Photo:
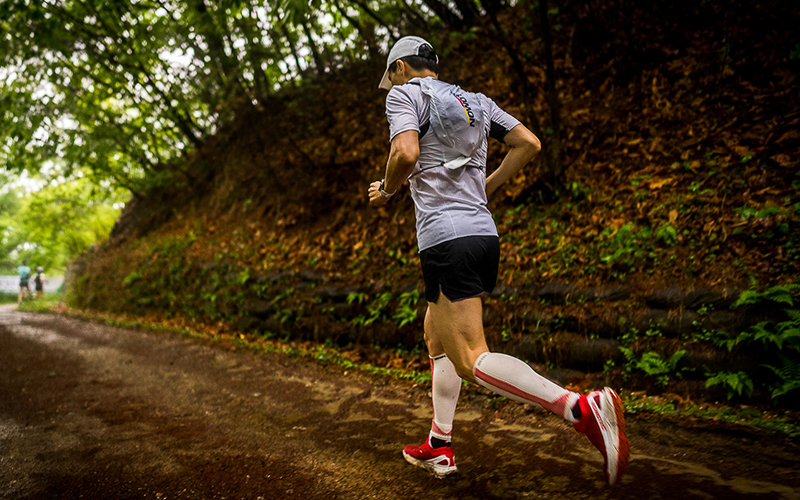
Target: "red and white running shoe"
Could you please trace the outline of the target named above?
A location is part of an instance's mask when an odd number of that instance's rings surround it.
[[[448,446],[444,446],[436,449],[430,447],[428,438],[425,443],[418,447],[412,446],[406,446],[403,451],[403,455],[407,461],[413,465],[426,469],[438,478],[442,478],[457,471],[452,448]]]
[[[601,391],[593,391],[585,396],[581,396],[579,402],[582,415],[581,420],[573,425],[578,432],[585,434],[593,445],[600,451],[604,458],[604,472],[610,485],[614,485],[620,481],[628,464],[629,456],[629,445],[625,432],[625,422],[621,400],[614,390],[607,387]]]

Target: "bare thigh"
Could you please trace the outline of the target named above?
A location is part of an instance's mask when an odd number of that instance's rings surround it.
[[[474,381],[472,371],[475,362],[481,354],[488,351],[485,339],[482,321],[482,303],[480,297],[471,298],[452,302],[441,293],[436,303],[428,303],[428,308],[425,319],[425,336],[430,356],[434,357],[443,353],[453,362],[460,377],[467,380]]]

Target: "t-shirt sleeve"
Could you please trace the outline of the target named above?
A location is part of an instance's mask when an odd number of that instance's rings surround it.
[[[521,123],[519,120],[503,110],[491,99],[487,98],[489,102],[489,106],[490,110],[489,114],[490,118],[490,125],[489,136],[503,143],[505,135],[513,128]]]
[[[396,136],[401,133],[410,130],[415,130],[419,133],[419,122],[416,108],[410,95],[402,87],[396,86],[389,91],[386,100],[386,114],[389,125],[390,141]]]

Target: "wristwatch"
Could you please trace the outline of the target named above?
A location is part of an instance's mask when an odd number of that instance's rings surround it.
[[[382,179],[380,183],[379,189],[379,193],[385,198],[391,198],[395,193],[396,192],[389,193],[384,190],[385,184],[385,179]]]

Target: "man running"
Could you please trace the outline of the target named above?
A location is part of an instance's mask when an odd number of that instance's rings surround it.
[[[371,183],[368,192],[371,206],[383,206],[407,179],[415,207],[417,237],[428,305],[424,322],[425,339],[431,361],[433,417],[429,436],[421,446],[406,446],[402,454],[413,465],[424,467],[439,478],[457,471],[451,444],[453,421],[462,378],[479,384],[498,394],[520,402],[539,405],[573,423],[604,456],[604,472],[610,485],[619,482],[628,462],[629,449],[620,397],[610,388],[583,395],[568,391],[538,374],[527,363],[506,354],[489,352],[483,332],[481,295],[495,287],[499,260],[499,237],[486,200],[500,185],[522,169],[540,150],[540,140],[524,126],[483,94],[473,94],[438,80],[438,58],[433,47],[420,37],[403,37],[391,49],[379,88],[390,90],[385,101],[391,144],[384,180]],[[486,178],[486,155],[489,136],[511,147],[500,166]]]

